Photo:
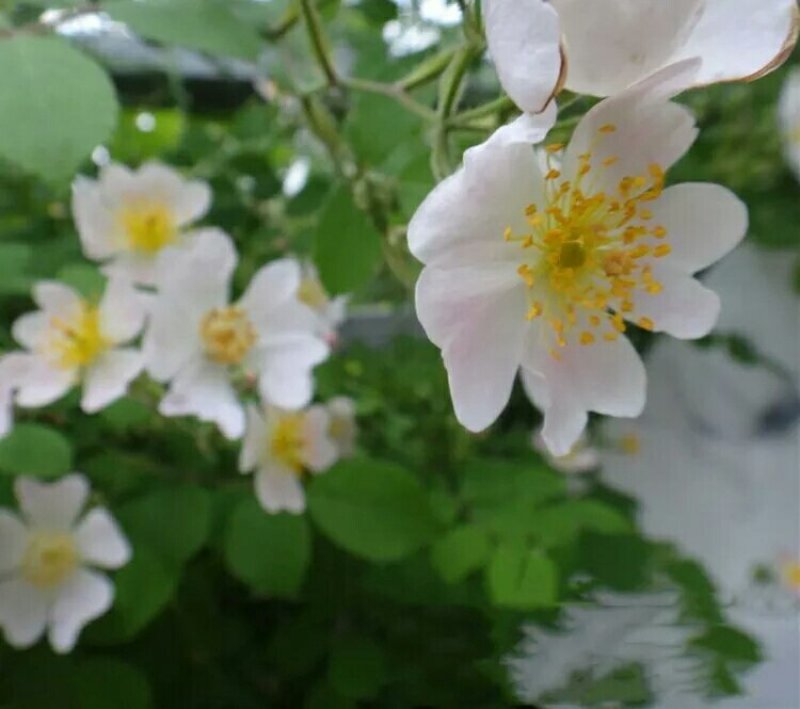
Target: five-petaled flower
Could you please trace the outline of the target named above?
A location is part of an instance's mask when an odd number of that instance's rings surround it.
[[[664,68],[687,59],[700,58],[703,66],[681,88],[727,81],[757,79],[780,65],[790,54],[798,35],[798,8],[794,0],[485,0],[486,36],[502,85],[521,109],[535,113],[541,111],[563,84],[573,92],[603,97],[615,95]]]
[[[88,499],[89,487],[83,475],[73,474],[53,483],[42,483],[24,477],[16,479],[15,490],[22,516],[0,509],[0,624],[9,643],[18,648],[30,647],[47,631],[52,648],[61,653],[68,652],[73,648],[84,625],[105,613],[112,605],[114,590],[111,581],[96,569],[117,569],[127,564],[131,556],[129,544],[109,512],[100,506],[81,515]]]
[[[169,389],[158,410],[165,416],[195,415],[202,420],[216,423],[225,435],[232,439],[240,438],[245,428],[244,408],[234,385],[234,377],[256,377],[259,392],[264,401],[288,409],[302,408],[310,401],[313,391],[312,369],[327,357],[329,348],[317,333],[317,319],[314,312],[297,299],[302,274],[299,263],[291,258],[273,261],[258,271],[240,299],[230,303],[230,284],[237,261],[235,249],[229,237],[218,229],[206,229],[197,233],[189,245],[164,253],[159,264],[158,287],[143,345],[149,373],[157,380],[170,382]]]
[[[331,417],[323,405],[314,405],[299,411],[287,411],[268,406],[263,411],[254,406],[247,407],[247,429],[243,442],[239,465],[243,473],[255,472],[255,492],[261,505],[268,513],[289,512],[297,515],[305,510],[305,494],[301,478],[307,473],[316,474],[324,472],[334,464],[340,455],[330,431]]]
[[[29,351],[14,352],[4,357],[0,366],[0,389],[13,394],[16,403],[24,407],[41,407],[56,401],[78,383],[82,383],[81,408],[88,413],[93,413],[105,407],[125,394],[130,383],[143,369],[143,356],[136,348],[121,346],[137,337],[144,324],[146,313],[144,297],[123,277],[111,277],[101,299],[96,303],[82,297],[72,288],[54,281],[39,282],[34,288],[33,297],[40,310],[22,316],[13,323],[12,333],[17,342]]]
[[[664,188],[665,171],[689,149],[697,133],[691,114],[668,99],[697,69],[698,61],[687,61],[671,67],[619,95],[599,103],[581,120],[568,146],[550,145],[538,156],[529,143],[537,128],[543,138],[553,115],[523,116],[465,155],[463,168],[440,184],[423,203],[409,226],[409,248],[425,265],[416,289],[417,312],[429,338],[442,349],[457,417],[469,430],[480,431],[493,422],[506,404],[520,365],[526,391],[546,415],[542,435],[553,455],[567,455],[585,427],[589,410],[625,418],[639,415],[645,400],[645,370],[636,351],[624,335],[629,324],[686,339],[703,337],[715,325],[720,306],[718,297],[692,277],[731,250],[745,234],[748,218],[743,204],[729,191],[715,185],[693,183]]]
[[[97,181],[79,175],[73,185],[73,213],[85,254],[88,258],[107,263],[106,273],[121,273],[141,284],[152,284],[158,256],[166,247],[183,243],[190,234],[187,228],[206,214],[211,203],[211,192],[206,182],[188,181],[170,167],[151,161],[134,171],[115,163],[102,167]]]

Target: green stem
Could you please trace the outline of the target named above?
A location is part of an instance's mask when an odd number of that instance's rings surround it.
[[[328,47],[321,21],[316,8],[311,0],[300,0],[300,10],[304,19],[313,52],[326,78],[328,84],[333,87],[338,85],[338,79]]]
[[[412,112],[429,121],[436,119],[437,113],[433,110],[416,101],[398,86],[369,80],[354,78],[341,78],[341,84],[352,90],[378,94],[386,96],[396,101]]]

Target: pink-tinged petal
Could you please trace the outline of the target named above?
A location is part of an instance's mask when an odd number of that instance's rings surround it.
[[[105,292],[99,306],[100,325],[104,336],[114,343],[125,343],[138,336],[144,325],[146,314],[146,301],[142,294],[126,279],[119,277],[112,277],[108,282]]]
[[[104,575],[87,569],[78,569],[63,586],[58,589],[58,594],[49,612],[49,639],[54,650],[59,653],[68,653],[73,649],[81,631],[86,624],[106,613],[112,606],[114,595],[113,585]]]
[[[719,297],[691,276],[664,263],[653,265],[652,271],[654,279],[662,285],[663,289],[659,294],[652,294],[637,292],[633,298],[634,311],[625,314],[626,319],[638,324],[645,317],[655,332],[664,332],[680,339],[699,339],[709,334],[718,321],[721,305]]]
[[[132,555],[131,547],[117,523],[107,509],[98,507],[90,510],[78,525],[75,531],[75,538],[80,556],[82,561],[90,565],[108,569],[115,569],[120,568],[128,563]]]
[[[562,72],[562,59],[560,45],[561,36],[558,15],[551,4],[542,0],[486,0],[483,4],[487,42],[502,86],[513,100],[524,112],[537,113],[544,109],[557,91]]]
[[[301,482],[294,472],[276,465],[258,470],[255,476],[255,490],[257,499],[264,510],[271,514],[286,512],[292,514],[301,514],[305,509],[305,493]]]
[[[27,544],[28,531],[26,527],[18,517],[10,512],[0,509],[0,575],[4,575],[16,569],[20,564],[23,558]]]
[[[48,605],[48,597],[41,591],[18,578],[13,578],[9,580],[0,581],[0,625],[9,644],[16,648],[23,649],[33,646],[43,634],[47,625]]]
[[[471,431],[482,431],[495,420],[508,401],[521,360],[524,335],[528,324],[525,317],[527,308],[525,286],[511,265],[501,264],[489,269],[466,268],[446,270],[429,267],[424,269],[417,283],[416,304],[418,317],[429,338],[441,349],[448,374],[455,411],[460,422]]]
[[[705,85],[717,82],[758,78],[781,65],[788,57],[797,41],[800,16],[796,0],[706,0],[703,15],[685,42],[672,57],[672,61],[693,57],[702,57],[702,65],[695,80],[695,85]]]
[[[84,254],[92,260],[104,260],[118,252],[121,241],[114,213],[110,210],[102,189],[96,181],[80,176],[72,184],[72,211],[81,242]]]
[[[125,395],[130,384],[144,370],[144,356],[140,351],[132,349],[113,349],[100,356],[100,358],[87,369],[84,378],[81,405],[82,410],[87,413],[95,413]]]
[[[306,445],[304,451],[304,463],[309,470],[314,473],[324,472],[336,462],[338,455],[338,449],[329,436],[330,416],[325,407],[317,405],[309,408],[305,417],[305,432]]]
[[[88,480],[82,474],[71,474],[54,482],[46,483],[27,477],[16,478],[14,487],[23,517],[32,528],[56,531],[72,531],[86,503],[89,492]]]
[[[694,273],[710,266],[732,250],[746,235],[748,224],[747,207],[729,189],[713,184],[685,183],[668,188],[659,199],[652,203],[653,223],[663,225],[668,231],[667,241],[673,250],[665,260],[670,266],[688,273]]]
[[[615,95],[650,75],[667,64],[675,62],[671,58],[689,37],[703,12],[704,0],[637,0],[633,2],[626,0],[552,0],[553,7],[557,10],[564,38],[568,67],[566,88],[577,93],[603,97]]]

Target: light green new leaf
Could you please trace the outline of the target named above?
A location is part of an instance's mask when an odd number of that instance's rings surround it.
[[[70,441],[55,429],[43,425],[31,423],[22,423],[15,426],[9,435],[0,441],[0,472],[15,475],[26,475],[44,478],[55,478],[70,472],[73,467],[73,451]]]
[[[356,206],[348,188],[343,186],[334,191],[324,208],[317,227],[314,245],[314,257],[321,279],[327,290],[334,294],[340,294],[355,291],[364,286],[375,273],[382,253],[381,238],[365,213]]]
[[[308,490],[308,505],[313,520],[331,540],[353,554],[374,561],[394,561],[408,556],[432,540],[436,535],[438,526],[427,497],[416,479],[404,469],[389,463],[367,460],[348,460],[340,463],[325,475],[315,479]]]
[[[305,517],[284,514],[272,515],[265,512],[251,496],[240,503],[231,516],[225,538],[224,547],[225,560],[231,573],[259,594],[282,597],[294,597],[302,586],[311,556],[311,534]]]
[[[93,61],[60,39],[25,36],[17,36],[0,42],[0,64],[3,68],[3,79],[0,83],[0,156],[52,182],[70,178],[95,147],[107,140],[115,126],[118,109],[114,88],[106,73]]]
[[[490,552],[489,538],[485,530],[475,526],[463,526],[454,529],[435,543],[431,550],[431,562],[443,580],[448,583],[457,583],[462,581],[479,568],[483,567],[487,560]]]
[[[159,0],[147,2],[136,0],[120,0],[103,4],[103,8],[113,19],[126,24],[135,32],[147,39],[170,45],[176,45],[217,55],[253,61],[257,58],[262,45],[260,37],[254,26],[239,19],[228,4],[220,0]]]
[[[557,602],[558,576],[556,567],[553,562],[540,552],[528,549],[522,544],[503,544],[495,550],[488,566],[486,578],[490,597],[495,605],[518,610],[531,610],[549,606]]]

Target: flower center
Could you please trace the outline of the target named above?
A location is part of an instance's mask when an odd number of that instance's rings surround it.
[[[789,562],[784,565],[783,572],[786,583],[791,590],[800,591],[800,562]]]
[[[283,415],[273,429],[270,440],[270,452],[273,458],[277,459],[298,474],[302,472],[304,464],[306,441],[304,429],[304,417],[301,413]]]
[[[96,306],[83,302],[75,314],[70,318],[54,317],[50,320],[50,329],[44,348],[46,356],[53,361],[55,365],[64,369],[73,369],[87,366],[112,345],[102,333],[99,310]]]
[[[235,365],[240,364],[256,342],[257,338],[255,329],[243,310],[235,305],[222,308],[216,308],[207,313],[203,318],[200,325],[200,334],[208,357],[216,363],[227,365]]]
[[[298,299],[303,303],[316,310],[320,310],[326,306],[329,300],[328,295],[317,278],[306,277],[302,279],[297,295]]]
[[[517,271],[529,290],[528,320],[543,318],[551,328],[560,347],[564,347],[570,334],[580,323],[579,343],[589,346],[600,337],[613,342],[626,328],[622,315],[634,311],[634,295],[638,290],[655,296],[663,287],[652,275],[652,260],[668,255],[672,248],[664,240],[668,233],[663,226],[652,224],[653,214],[648,205],[660,197],[664,184],[664,172],[658,164],[650,164],[647,176],[627,176],[620,179],[613,193],[595,189],[595,175],[607,170],[619,160],[616,156],[608,157],[595,164],[593,151],[605,135],[617,131],[614,125],[606,125],[600,129],[588,152],[579,157],[577,174],[572,181],[566,180],[554,165],[554,155],[563,149],[563,145],[549,146],[545,179],[545,205],[530,204],[525,211],[526,233],[517,235],[508,227],[504,234],[505,240],[520,245],[525,258]],[[641,318],[636,324],[651,331],[656,326],[649,318]],[[550,352],[558,359],[557,348]]]
[[[156,204],[128,206],[122,213],[121,218],[128,241],[129,248],[133,251],[151,255],[159,251],[176,240],[178,232],[172,214],[164,205]]]
[[[23,558],[21,570],[23,578],[31,584],[41,589],[47,589],[55,587],[64,582],[77,568],[79,561],[77,548],[72,535],[64,533],[44,532],[36,532],[30,537],[26,551]]]

